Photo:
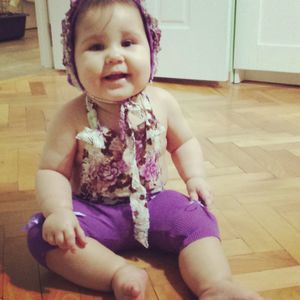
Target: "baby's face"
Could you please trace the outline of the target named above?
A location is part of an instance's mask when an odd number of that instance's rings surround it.
[[[99,6],[88,10],[85,14],[81,16],[77,22],[75,34],[75,61],[79,78],[81,83],[89,95],[101,98],[108,101],[121,101],[130,97],[136,94],[145,88],[149,80],[150,74],[150,51],[141,16],[136,7],[124,4],[116,3],[105,7]]]

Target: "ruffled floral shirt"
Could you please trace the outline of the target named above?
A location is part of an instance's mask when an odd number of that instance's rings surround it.
[[[120,114],[120,134],[101,125],[97,119],[97,114],[92,99],[87,96],[86,100],[88,119],[90,127],[87,127],[77,135],[77,139],[84,141],[85,143],[83,154],[81,179],[80,184],[79,195],[81,199],[88,201],[113,205],[125,201],[129,199],[135,226],[135,236],[144,246],[148,246],[147,240],[149,225],[149,215],[147,205],[147,199],[149,194],[159,191],[163,189],[163,183],[159,163],[159,159],[161,155],[161,143],[165,135],[165,128],[158,122],[153,113],[150,101],[146,94],[140,93],[141,94],[127,100],[121,105]]]

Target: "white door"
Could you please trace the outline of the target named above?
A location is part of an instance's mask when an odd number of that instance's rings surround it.
[[[159,56],[159,63],[157,76],[162,77],[201,80],[224,81],[228,80],[229,71],[232,15],[233,0],[146,0],[147,7],[152,14],[158,18],[162,31],[162,50]]]
[[[159,56],[159,64],[157,76],[162,77],[201,80],[224,81],[228,80],[230,53],[231,14],[233,0],[146,0],[146,4],[150,12],[158,18],[160,22],[162,31],[162,50]],[[68,9],[70,0],[52,0],[48,2],[53,44],[53,53],[55,68],[59,69],[63,68],[62,61],[62,47],[60,42],[61,22],[65,12]]]
[[[235,49],[234,68],[238,69],[300,73],[300,0],[237,0],[236,29],[236,38]]]
[[[70,0],[52,0],[48,1],[48,6],[49,22],[51,26],[52,46],[54,66],[55,69],[64,69],[63,62],[62,64],[63,58],[63,50],[61,42],[61,23],[65,16],[65,12],[69,9],[70,4]]]

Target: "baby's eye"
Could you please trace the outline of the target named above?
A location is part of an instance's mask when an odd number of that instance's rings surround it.
[[[91,46],[89,48],[90,51],[102,51],[106,48],[105,47],[103,44],[99,43],[95,44],[94,44]]]
[[[125,47],[129,47],[133,45],[134,44],[132,40],[126,40],[122,41],[122,46]]]

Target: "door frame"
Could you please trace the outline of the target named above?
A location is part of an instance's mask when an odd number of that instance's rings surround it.
[[[35,0],[36,22],[37,22],[38,34],[39,45],[40,55],[40,60],[41,66],[48,68],[53,68],[53,59],[52,46],[51,35],[50,24],[49,20],[47,0]]]

